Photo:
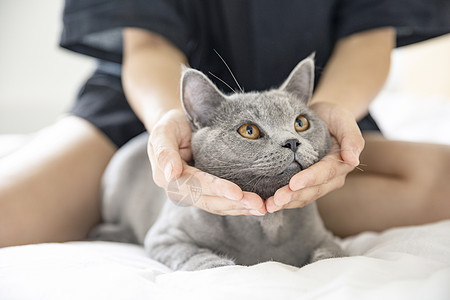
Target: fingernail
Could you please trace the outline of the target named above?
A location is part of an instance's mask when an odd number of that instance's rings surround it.
[[[164,171],[165,177],[167,181],[170,181],[172,176],[172,166],[173,165],[169,164],[165,167]]]
[[[358,155],[356,151],[354,154],[354,158],[355,166],[359,165],[360,161],[359,160],[359,153]]]
[[[256,210],[250,210],[249,213],[255,216],[263,216],[265,215]]]
[[[355,157],[356,161],[360,162],[359,161],[359,158],[362,151],[361,149],[356,149],[354,152]]]

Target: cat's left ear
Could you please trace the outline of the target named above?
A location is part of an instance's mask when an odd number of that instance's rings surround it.
[[[207,126],[215,111],[221,104],[225,100],[226,96],[222,93],[218,89],[211,80],[210,80],[202,73],[194,69],[184,67],[183,69],[181,81],[181,98],[183,107],[194,130],[202,127]]]
[[[314,67],[315,69],[314,61],[315,53],[312,53],[311,55],[299,62],[282,85],[281,84],[280,90],[288,92],[298,96],[301,99],[307,104],[311,97],[313,92],[314,82]]]

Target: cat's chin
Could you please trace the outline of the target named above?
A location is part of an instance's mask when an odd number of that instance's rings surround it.
[[[280,188],[289,184],[290,179],[296,174],[304,169],[301,164],[294,160],[286,165],[279,174],[266,175],[261,177],[262,174],[253,174],[244,176],[240,178],[241,180],[235,178],[230,180],[239,185],[243,190],[251,192],[258,194],[261,198],[266,199],[274,195],[275,192]],[[249,181],[248,178],[253,178],[253,179]],[[255,180],[254,178],[258,178],[260,179]]]
[[[297,164],[296,166],[292,165],[283,172],[282,173],[272,177],[266,177],[265,180],[261,180],[258,184],[253,186],[252,190],[249,192],[253,192],[259,195],[262,199],[267,199],[275,194],[278,189],[289,184],[290,179],[296,174],[301,171],[301,167]]]
[[[303,169],[302,165],[298,162],[294,160],[286,166],[282,172],[277,175],[281,176],[285,174],[289,174],[294,173],[294,175],[299,172],[303,170]]]

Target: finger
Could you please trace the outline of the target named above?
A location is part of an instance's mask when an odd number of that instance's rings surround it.
[[[219,196],[227,198],[230,200],[238,201],[242,200],[244,195],[242,191],[239,186],[232,182],[218,177],[200,170],[194,167],[188,166],[186,165],[181,177],[178,179],[183,180],[189,178],[193,178],[200,186],[202,190],[202,195]]]
[[[236,201],[230,200],[226,198],[217,196],[212,196],[204,195],[200,197],[198,202],[194,203],[194,207],[195,206],[214,213],[221,213],[228,214],[228,211],[235,210],[247,210],[250,214],[259,215],[264,215],[266,212],[264,203],[260,197],[254,193],[244,192],[244,196],[241,201]]]
[[[236,184],[190,166],[185,165],[184,170],[181,176],[175,180],[170,181],[166,189],[168,193],[171,192],[176,193],[172,196],[181,198],[190,205],[193,205],[194,199],[195,197],[214,196],[227,198],[228,200],[241,202],[245,208],[258,211],[260,213],[265,214],[266,211],[263,199],[255,193],[243,192]],[[193,200],[188,200],[190,196]]]
[[[226,215],[252,215],[251,211],[243,206],[238,202],[234,202],[228,199],[222,197],[208,196],[203,196],[193,205],[189,205],[185,203],[176,201],[171,199],[175,205],[180,206],[194,206],[198,208],[213,214],[221,215],[225,216]]]
[[[327,125],[330,132],[337,140],[341,149],[345,149],[347,150],[342,152],[342,159],[356,167],[359,163],[359,157],[364,147],[364,139],[353,115],[350,111],[334,104],[317,102],[316,103],[311,105],[311,106]]]
[[[180,155],[178,148],[178,142],[176,137],[172,134],[166,133],[166,129],[162,128],[155,128],[153,132],[151,133],[148,146],[148,151],[151,162],[153,168],[159,169],[164,175],[167,182],[179,176],[183,170],[183,162]]]
[[[356,136],[344,136],[340,142],[340,144],[342,149],[340,153],[343,161],[344,160],[347,164],[348,163],[354,167],[358,166],[360,163],[359,157],[364,147],[364,140],[361,135],[361,137],[360,138]]]
[[[273,197],[273,202],[277,207],[281,207],[290,201],[290,198],[293,192],[292,191],[288,185],[287,185],[278,189],[275,193]]]
[[[270,196],[266,201],[266,208],[267,212],[272,213],[273,213],[283,208],[281,207],[283,206],[278,206],[274,201],[274,196]]]
[[[359,165],[359,157],[364,147],[365,142],[361,132],[356,122],[352,116],[345,116],[345,114],[334,114],[333,126],[329,126],[330,133],[335,137],[342,150],[341,153],[342,159],[353,166]]]
[[[240,215],[255,216],[262,216],[264,215],[256,214],[248,210],[229,210],[231,211],[222,212],[224,213],[218,212],[216,213],[212,212],[212,213],[225,216],[225,215],[236,216]]]
[[[338,188],[342,187],[345,181],[345,177],[343,176],[333,180],[326,184],[319,185],[313,186],[297,191],[293,192],[290,196],[290,201],[284,205],[283,205],[282,209],[298,208],[303,207],[311,203],[332,191]]]
[[[212,213],[225,216],[226,215],[235,216],[244,215],[248,215],[246,216],[253,215],[247,210],[233,210],[223,213],[218,213],[210,212]]]
[[[293,176],[289,182],[289,186],[292,191],[296,191],[304,188],[328,183],[331,180],[336,177],[344,176],[350,172],[354,169],[353,165],[341,161],[339,153],[332,153],[327,155],[315,164]]]
[[[254,193],[248,192],[243,192],[236,184],[232,182],[218,177],[208,173],[204,172],[193,167],[187,167],[186,169],[187,173],[192,172],[193,176],[197,178],[202,186],[204,195],[210,195],[221,196],[233,201],[238,201],[242,203],[245,208],[258,211],[263,214],[266,212],[265,209],[264,201],[261,197]]]
[[[241,201],[243,204],[245,208],[249,209],[251,214],[254,215],[260,216],[266,214],[267,212],[265,204],[265,202],[260,196],[255,193],[249,192],[244,191],[244,196]]]
[[[234,201],[227,199],[223,197],[213,196],[209,196],[205,195],[199,198],[197,202],[193,205],[204,210],[215,214],[224,215],[235,215],[240,214],[261,216],[266,213],[265,207],[263,202],[259,203],[260,209],[252,209],[247,206],[245,200],[251,198],[256,198],[253,193],[249,193],[244,196],[243,200],[239,201]]]

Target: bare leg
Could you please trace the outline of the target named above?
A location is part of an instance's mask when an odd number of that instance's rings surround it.
[[[83,238],[88,232],[100,219],[100,212],[98,199],[101,176],[107,164],[115,151],[115,146],[101,133],[86,121],[76,117],[66,117],[54,125],[43,130],[29,143],[19,150],[0,160],[0,247],[32,243],[74,240]]]
[[[361,162],[367,165],[364,172],[356,170],[349,175],[344,187],[325,196],[318,201],[319,210],[327,227],[336,234],[342,236],[352,235],[366,230],[381,231],[391,227],[398,226],[421,224],[450,218],[450,146],[446,145],[392,141],[387,140],[379,135],[366,135],[366,146],[361,157]]]

